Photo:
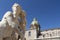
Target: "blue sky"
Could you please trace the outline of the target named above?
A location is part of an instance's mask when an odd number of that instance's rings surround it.
[[[26,11],[26,15],[27,23],[27,29],[28,29],[33,18],[36,17],[38,19],[40,26],[41,24],[41,29],[43,30],[55,28],[60,28],[60,0],[0,0],[0,18],[1,20],[5,12],[9,11],[10,10],[11,12],[11,8],[14,3],[17,3],[21,5],[22,9]]]

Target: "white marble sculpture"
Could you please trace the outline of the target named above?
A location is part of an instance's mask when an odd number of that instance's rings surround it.
[[[24,32],[25,30],[24,31],[26,24],[26,18],[25,17],[26,15],[24,10],[22,10],[21,6],[19,4],[15,3],[12,7],[12,9],[14,17],[16,17],[18,20],[20,24],[20,26],[23,26],[19,28],[23,29]]]
[[[24,40],[25,26],[26,26],[26,18],[25,18],[25,12],[22,9],[19,4],[15,3],[12,8],[12,10],[13,12],[10,11],[7,11],[4,16],[3,16],[2,21],[0,21],[0,40],[3,40],[3,38],[8,38],[9,36],[10,40],[17,40],[19,34],[21,38],[21,40]],[[14,33],[13,33],[14,32]],[[13,34],[14,34],[14,35]],[[15,38],[15,39],[14,39]]]
[[[15,24],[15,19],[12,18],[14,18],[11,12],[9,11],[7,12],[6,12],[1,22],[0,23],[0,40],[4,40],[2,39],[6,37],[11,37],[11,35],[13,31],[19,34],[20,36],[21,34],[21,33],[19,29],[18,28],[19,25],[16,23]]]
[[[23,38],[24,40],[24,35],[25,31],[26,27],[25,29],[26,24],[26,20],[25,16],[26,16],[24,11],[22,9],[20,5],[16,3],[12,6],[13,15],[16,19],[19,23],[18,22],[19,26],[19,30],[20,28],[23,34],[22,40]],[[18,19],[19,20],[17,20],[17,19]],[[22,36],[22,35],[21,34],[21,36]]]

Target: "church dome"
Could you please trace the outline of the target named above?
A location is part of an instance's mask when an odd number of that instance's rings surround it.
[[[38,22],[36,18],[34,18],[31,24],[32,25],[38,24]]]

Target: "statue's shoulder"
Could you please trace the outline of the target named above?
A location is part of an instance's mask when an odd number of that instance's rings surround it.
[[[5,19],[3,18],[10,16],[8,15],[12,15],[12,12],[11,11],[7,11],[4,15],[2,19]]]
[[[4,15],[4,17],[9,17],[7,16],[12,15],[12,12],[11,11],[7,11]]]
[[[11,11],[7,11],[5,14],[5,15],[9,15],[13,13]]]

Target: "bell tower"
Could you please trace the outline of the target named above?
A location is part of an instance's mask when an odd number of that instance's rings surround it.
[[[36,18],[34,18],[30,26],[30,29],[35,29],[39,31],[40,31],[40,26]]]
[[[41,36],[40,29],[40,25],[37,20],[38,19],[34,18],[31,23],[30,26],[30,30],[26,31],[25,36],[27,39],[27,40],[32,40],[36,38],[39,38],[40,34]],[[27,38],[27,37],[28,37],[29,38]]]
[[[32,30],[36,29],[36,31],[37,33],[36,32],[38,38],[40,34],[40,25],[37,20],[38,19],[34,18],[30,26],[31,31]]]

